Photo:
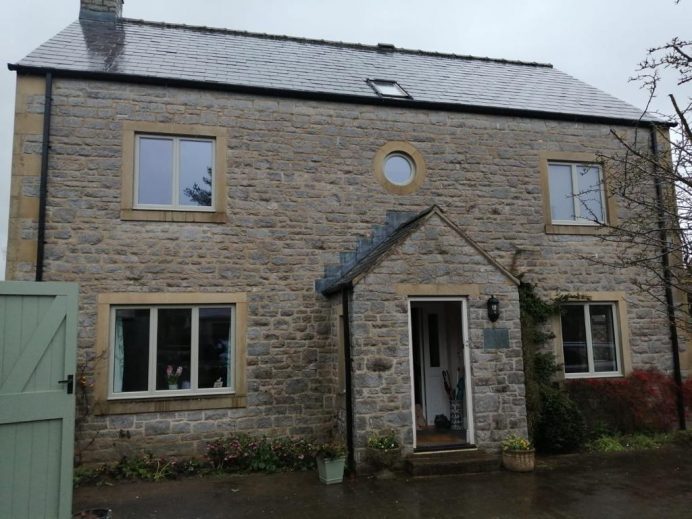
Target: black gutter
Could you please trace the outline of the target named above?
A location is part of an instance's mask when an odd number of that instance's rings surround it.
[[[661,259],[664,278],[666,305],[671,343],[671,347],[673,359],[674,379],[676,386],[676,406],[680,430],[686,430],[686,423],[679,350],[679,340],[677,332],[674,301],[672,289],[672,279],[669,256],[668,235],[666,228],[663,190],[658,172],[657,158],[658,154],[656,127],[650,127],[651,140],[651,147],[654,159],[653,165],[659,233],[659,238],[661,242]]]
[[[346,428],[348,457],[347,460],[347,467],[355,474],[355,462],[354,441],[353,426],[354,428],[353,407],[352,368],[351,345],[350,315],[349,310],[349,289],[345,287],[342,291],[342,302],[343,324],[344,342],[345,384]]]
[[[46,72],[44,110],[43,125],[42,148],[40,177],[39,200],[38,228],[37,233],[37,249],[36,262],[35,281],[39,282],[43,280],[46,215],[47,190],[48,178],[48,167],[50,144],[50,133],[52,102],[52,85],[53,77],[51,72]]]
[[[354,104],[397,107],[411,109],[434,110],[479,114],[574,122],[581,123],[607,124],[634,127],[675,126],[675,123],[598,116],[549,112],[545,111],[437,102],[331,93],[332,92],[316,92],[244,85],[237,85],[204,81],[93,71],[58,70],[43,67],[27,66],[16,64],[8,64],[8,69],[20,73],[42,75],[49,72],[58,77],[132,83],[228,92],[257,95]]]

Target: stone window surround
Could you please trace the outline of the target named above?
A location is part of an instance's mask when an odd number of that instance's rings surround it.
[[[122,167],[121,190],[121,209],[120,214],[121,220],[181,222],[196,223],[223,223],[227,222],[226,207],[226,152],[227,146],[226,131],[220,128],[197,125],[186,125],[132,121],[123,121],[122,126]],[[180,137],[209,138],[215,141],[214,211],[176,210],[134,209],[135,154],[136,134],[147,134]]]
[[[560,376],[566,379],[593,378],[610,378],[627,376],[632,370],[632,364],[629,334],[629,327],[627,305],[624,292],[618,291],[611,292],[580,292],[577,297],[568,299],[568,303],[600,303],[612,303],[615,309],[616,333],[619,339],[618,344],[621,366],[618,374],[608,373],[603,374],[595,373],[573,374],[566,374],[562,371]],[[549,321],[555,338],[554,343],[554,352],[557,365],[564,365],[564,354],[562,344],[562,331],[560,315],[556,315]]]
[[[375,177],[379,184],[389,193],[399,195],[410,194],[416,191],[423,183],[427,174],[425,162],[421,153],[410,143],[403,141],[390,141],[385,144],[376,152],[373,163]],[[397,153],[402,154],[410,158],[415,168],[413,179],[408,183],[404,185],[400,185],[390,182],[386,177],[384,173],[384,162],[389,155]]]
[[[243,293],[143,293],[121,292],[121,293],[100,293],[97,298],[97,318],[95,364],[94,411],[95,415],[128,414],[155,412],[180,411],[246,407],[247,385],[246,381],[247,329],[247,295]],[[115,305],[167,305],[191,305],[234,304],[236,309],[234,392],[221,394],[168,396],[159,398],[152,397],[127,399],[108,400],[109,360],[111,307]]]
[[[549,175],[549,162],[553,161],[560,162],[596,164],[600,166],[604,185],[604,193],[605,199],[604,208],[607,225],[615,225],[617,221],[617,206],[613,197],[609,196],[607,187],[608,171],[604,164],[593,153],[544,151],[539,153],[539,160],[540,182],[543,199],[545,226],[545,233],[550,234],[596,235],[603,232],[605,228],[599,225],[562,224],[558,225],[552,223],[550,200]]]

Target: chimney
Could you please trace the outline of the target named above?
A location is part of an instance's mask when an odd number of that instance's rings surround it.
[[[122,11],[124,0],[80,0],[79,20],[106,21],[114,22],[122,17]]]

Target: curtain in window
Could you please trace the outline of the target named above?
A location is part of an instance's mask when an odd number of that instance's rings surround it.
[[[117,315],[115,325],[114,352],[114,369],[113,392],[116,393],[122,392],[123,386],[124,362],[124,348],[123,325],[122,317]]]

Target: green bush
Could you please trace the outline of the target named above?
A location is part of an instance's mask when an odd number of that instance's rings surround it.
[[[608,436],[602,436],[586,444],[586,450],[593,452],[617,452],[624,451],[625,448],[620,441],[618,437]]]
[[[556,387],[542,385],[540,389],[541,403],[541,412],[536,425],[534,444],[539,452],[561,453],[578,450],[584,442],[586,435],[586,431],[584,419],[576,404],[571,400],[566,392]]]

